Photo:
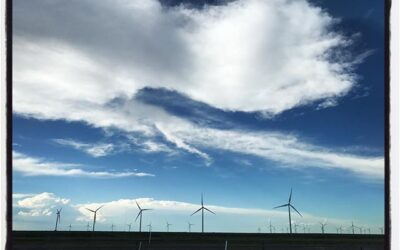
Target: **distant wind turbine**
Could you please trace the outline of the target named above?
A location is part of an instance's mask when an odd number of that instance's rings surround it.
[[[378,228],[380,229],[381,234],[383,234],[383,227]]]
[[[172,224],[168,223],[168,220],[166,223],[167,232],[169,232],[169,229]]]
[[[103,205],[99,207],[95,210],[90,209],[86,208],[87,210],[93,213],[94,213],[93,229],[92,230],[94,233],[95,229],[95,225],[96,221],[97,213],[104,205]]]
[[[341,225],[340,227],[336,227],[336,230],[338,234],[343,232],[343,229]]]
[[[296,232],[297,234],[297,229],[299,225],[296,223],[294,223],[295,234]]]
[[[282,207],[286,207],[287,205],[288,209],[289,219],[289,223],[290,233],[292,233],[292,229],[291,214],[291,208],[293,208],[302,218],[302,216],[297,210],[291,203],[292,192],[292,188],[290,194],[289,198],[288,203],[283,205],[272,208],[274,209]]]
[[[132,231],[131,230],[131,227],[132,223],[128,224],[127,223],[128,228],[128,232]]]
[[[71,231],[72,225],[70,223],[69,227],[69,231]]]
[[[151,209],[142,209],[139,205],[137,201],[136,202],[137,206],[139,210],[138,214],[135,220],[136,222],[139,217],[140,217],[139,232],[141,232],[142,220],[142,215],[144,211],[153,210]]]
[[[60,222],[60,215],[62,208],[61,209],[57,209],[56,216],[57,216],[56,219],[55,230],[53,231],[57,231],[58,227],[58,225]]]
[[[272,227],[271,219],[269,222],[269,227],[270,233],[272,233],[273,225]]]
[[[151,223],[146,226],[149,228],[149,245],[151,241],[152,225],[151,222],[149,222]]]
[[[113,233],[115,226],[113,223],[111,226],[111,230]]]
[[[326,222],[320,223],[322,222],[318,223],[321,225],[321,231],[323,235],[325,232],[325,226],[328,224]]]
[[[306,233],[306,228],[307,228],[305,224],[302,225],[303,231],[303,233]]]
[[[189,222],[188,222],[188,231],[191,232],[191,226],[195,225],[191,223]]]
[[[90,226],[88,221],[87,225],[86,229],[87,227],[87,231],[89,231],[89,228]]]
[[[193,213],[192,212],[191,216],[195,214],[200,211],[202,212],[202,233],[204,233],[204,210],[208,210],[207,211],[214,214],[215,216],[215,213],[208,209],[209,208],[204,207],[203,198],[203,192],[201,195],[201,207]]]
[[[355,234],[355,230],[354,230],[356,226],[354,226],[353,220],[352,222],[351,228],[352,230],[352,234]]]

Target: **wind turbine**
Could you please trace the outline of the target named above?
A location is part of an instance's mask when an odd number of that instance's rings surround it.
[[[321,231],[323,235],[325,232],[325,226],[328,224],[326,222],[320,223],[322,222],[318,223],[321,225]]]
[[[193,213],[192,212],[191,216],[195,214],[200,211],[202,212],[202,233],[204,233],[204,210],[208,210],[207,211],[214,214],[215,216],[215,213],[208,209],[209,208],[204,207],[203,198],[203,192],[201,195],[201,207]]]
[[[296,223],[292,223],[294,224],[295,233],[297,233],[297,229],[299,225],[295,222]]]
[[[111,230],[113,233],[115,226],[113,223],[111,226]]]
[[[97,212],[105,205],[102,205],[95,210],[90,209],[86,208],[87,210],[93,213],[94,213],[94,217],[93,228],[93,232],[95,231],[95,227]]]
[[[149,227],[149,245],[151,241],[151,238],[152,226],[151,222],[149,222],[151,223],[146,226]]]
[[[303,233],[306,233],[306,225],[304,223],[302,227],[303,229]]]
[[[355,234],[354,229],[355,227],[353,222],[352,220],[352,225],[351,226],[352,230],[352,234]]]
[[[132,231],[131,230],[131,227],[132,223],[128,224],[127,223],[128,228],[128,232]]]
[[[69,231],[71,231],[72,225],[70,223],[69,227]]]
[[[136,222],[139,216],[140,217],[139,232],[141,232],[142,218],[143,211],[153,210],[151,209],[142,209],[139,205],[137,201],[136,202],[137,206],[139,210],[139,212],[135,220]]]
[[[87,231],[89,231],[89,221],[87,224]]]
[[[378,228],[380,229],[381,234],[383,234],[383,227]]]
[[[169,232],[169,227],[173,224],[168,223],[168,220],[166,223],[167,232]]]
[[[62,208],[61,209],[57,209],[56,216],[57,214],[56,221],[55,230],[53,231],[57,231],[58,223],[60,223],[60,215]]]
[[[272,233],[272,229],[273,227],[271,223],[271,219],[269,222],[269,227],[270,233]]]
[[[188,222],[188,231],[191,232],[191,226],[195,225],[191,223],[189,222]]]
[[[272,208],[274,209],[282,207],[286,207],[287,205],[288,209],[289,219],[289,223],[290,233],[292,233],[292,229],[291,216],[291,208],[293,208],[302,218],[302,216],[297,210],[291,203],[292,191],[292,187],[291,190],[289,198],[288,203],[283,205]]]

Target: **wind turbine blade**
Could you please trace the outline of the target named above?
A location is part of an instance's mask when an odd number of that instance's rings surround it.
[[[195,211],[195,212],[191,214],[191,216],[195,214],[201,210],[203,208],[199,208],[199,209]]]
[[[142,211],[141,209],[137,216],[135,220],[135,222],[136,222],[142,212]]]
[[[104,205],[102,205],[96,209],[95,212],[96,212],[101,209]]]
[[[205,206],[204,209],[214,214],[215,216],[215,213],[207,208]]]
[[[140,210],[142,210],[137,201],[135,201],[137,206],[139,209]]]
[[[294,206],[290,205],[290,207],[292,207],[302,218],[303,216],[301,214]]]
[[[291,203],[292,191],[292,187],[291,190],[289,198],[289,203],[288,201],[289,205]]]
[[[86,208],[84,208],[94,213],[96,211]]]
[[[203,193],[201,193],[201,204],[203,207]]]
[[[290,204],[285,204],[283,205],[272,208],[274,209],[287,206]]]
[[[142,209],[142,211],[145,211],[152,210],[154,209]]]

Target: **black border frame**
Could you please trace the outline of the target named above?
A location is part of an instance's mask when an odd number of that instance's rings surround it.
[[[6,173],[7,177],[6,190],[7,188],[6,196],[7,200],[6,209],[6,235],[5,249],[12,249],[13,244],[12,243],[12,143],[13,139],[12,130],[12,105],[13,101],[12,80],[12,44],[13,40],[12,33],[13,29],[12,24],[12,0],[5,0],[5,6],[6,56]],[[391,250],[391,218],[390,213],[391,209],[390,192],[390,185],[391,181],[390,174],[390,93],[390,13],[392,5],[392,0],[384,0],[384,26],[384,88],[384,125],[385,129],[384,134],[384,150],[385,148],[384,159],[385,164],[384,169],[385,180],[384,183],[385,197],[384,195],[385,207],[384,220],[385,224],[384,226],[385,230],[384,235],[384,249]]]

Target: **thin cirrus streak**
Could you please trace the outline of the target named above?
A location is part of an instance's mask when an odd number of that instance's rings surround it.
[[[83,143],[75,140],[69,139],[64,139],[56,138],[58,139],[53,139],[53,141],[59,144],[64,146],[68,146],[78,150],[81,150],[86,153],[94,157],[100,157],[108,155],[112,153],[114,149],[114,145],[110,143],[99,143],[95,144]]]
[[[143,177],[156,176],[153,174],[141,172],[118,172],[96,171],[88,171],[77,167],[82,165],[46,161],[46,160],[39,158],[31,157],[27,155],[13,151],[13,170],[22,174],[26,176],[54,176],[77,177],[106,178],[138,177]]]

